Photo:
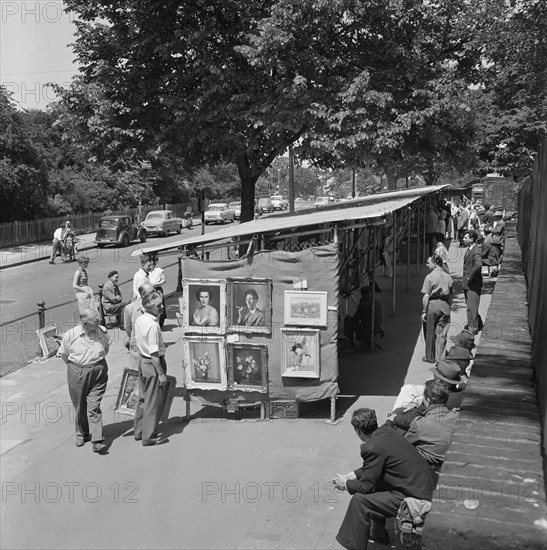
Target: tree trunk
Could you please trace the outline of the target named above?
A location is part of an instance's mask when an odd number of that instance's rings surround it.
[[[396,190],[397,189],[397,185],[398,175],[397,170],[390,168],[386,168],[385,173],[387,180],[387,185],[388,191]]]
[[[254,220],[255,198],[255,185],[257,180],[261,174],[261,170],[250,166],[247,154],[243,154],[237,158],[236,163],[241,183],[241,216],[240,221],[243,222]]]

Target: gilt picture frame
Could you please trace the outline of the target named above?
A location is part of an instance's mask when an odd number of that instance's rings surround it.
[[[320,379],[320,329],[308,328],[286,328],[281,328],[281,373],[282,377],[304,378],[309,378]]]
[[[227,278],[227,332],[250,334],[271,334],[272,330],[272,280],[267,278]]]
[[[256,344],[234,343],[232,344],[227,344],[227,365],[228,389],[250,392],[256,392],[267,393],[268,389],[268,350],[266,345]]]
[[[224,338],[213,336],[187,336],[182,339],[183,347],[183,367],[185,371],[185,384],[188,389],[206,389],[227,390],[226,357]]]
[[[182,279],[183,292],[180,301],[181,324],[185,334],[192,334],[209,335],[224,334],[226,330],[226,281],[218,279],[207,279]]]
[[[284,324],[295,326],[322,327],[327,327],[327,316],[328,308],[327,299],[328,293],[323,291],[285,291],[284,296]]]

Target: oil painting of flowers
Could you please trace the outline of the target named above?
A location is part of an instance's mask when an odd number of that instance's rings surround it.
[[[282,377],[320,378],[320,342],[319,337],[320,333],[320,329],[309,329],[281,328],[282,340]]]
[[[226,389],[227,384],[224,341],[222,337],[210,336],[205,337],[193,336],[183,337],[183,366],[185,370],[186,382],[186,388],[213,389]]]
[[[255,344],[228,344],[228,383],[229,389],[236,390],[266,392],[268,384],[267,375],[267,346]]]

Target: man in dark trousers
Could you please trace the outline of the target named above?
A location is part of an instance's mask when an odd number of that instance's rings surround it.
[[[142,303],[145,313],[136,319],[134,329],[139,355],[138,367],[139,373],[139,399],[134,422],[134,436],[136,441],[142,441],[142,446],[152,446],[167,443],[168,439],[157,437],[156,430],[161,418],[163,403],[163,391],[167,383],[165,358],[164,357],[166,348],[163,342],[162,335],[158,320],[163,310],[162,298],[156,291],[142,296]]]
[[[103,310],[105,315],[115,315],[117,319],[118,324],[120,324],[123,317],[123,311],[127,304],[122,298],[120,290],[118,285],[119,281],[119,275],[118,271],[114,270],[108,273],[108,280],[103,287],[101,303],[102,301]]]
[[[464,258],[462,283],[467,309],[468,330],[475,336],[482,327],[478,312],[483,281],[482,274],[482,250],[481,246],[477,244],[478,233],[473,230],[467,230],[463,236],[463,242],[467,249]]]
[[[430,501],[435,487],[435,476],[427,462],[419,453],[416,448],[393,428],[386,426],[378,427],[375,411],[367,408],[362,408],[354,411],[351,421],[357,435],[363,442],[361,449],[363,467],[345,475],[337,474],[332,482],[338,490],[347,490],[352,496],[348,509],[336,539],[346,550],[366,550],[370,534],[373,541],[380,543],[389,543],[389,537],[385,527],[386,518],[395,517],[402,501],[406,496]]]
[[[95,310],[83,309],[80,316],[81,323],[64,334],[59,351],[60,356],[67,366],[67,378],[70,397],[75,410],[76,446],[81,448],[87,441],[92,441],[94,452],[102,454],[108,449],[104,442],[102,416],[100,404],[106,389],[108,378],[108,368],[105,358],[108,353],[111,341],[105,328],[99,325],[99,313]]]
[[[447,335],[450,323],[450,310],[453,288],[453,281],[450,275],[442,269],[443,259],[437,255],[428,257],[427,266],[431,271],[425,278],[421,292],[423,293],[421,319],[425,326],[425,356],[421,358],[424,362],[433,363],[440,361],[445,350]]]

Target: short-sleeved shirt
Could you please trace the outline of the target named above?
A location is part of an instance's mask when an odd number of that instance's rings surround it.
[[[141,285],[145,283],[150,283],[149,275],[144,269],[140,268],[135,274],[133,280],[133,298],[137,300],[140,296],[138,289]]]
[[[63,233],[63,229],[64,228],[60,227],[54,232],[54,234],[53,238],[59,240],[59,241],[62,240]]]
[[[159,356],[164,356],[166,349],[163,340],[160,327],[157,318],[148,312],[146,312],[135,320],[134,332],[138,349],[143,356],[150,357],[153,353],[157,352]]]
[[[163,284],[162,280],[164,273],[163,274],[163,269],[159,267],[155,267],[149,274],[149,283],[155,286],[160,286]]]
[[[447,299],[452,294],[453,286],[453,278],[445,272],[441,267],[436,266],[425,278],[421,292],[429,295],[430,299]]]
[[[100,326],[88,336],[84,331],[82,325],[78,325],[64,334],[62,340],[59,350],[59,355],[67,355],[70,362],[80,366],[90,366],[99,362],[105,358],[109,350],[111,340],[105,328]]]

